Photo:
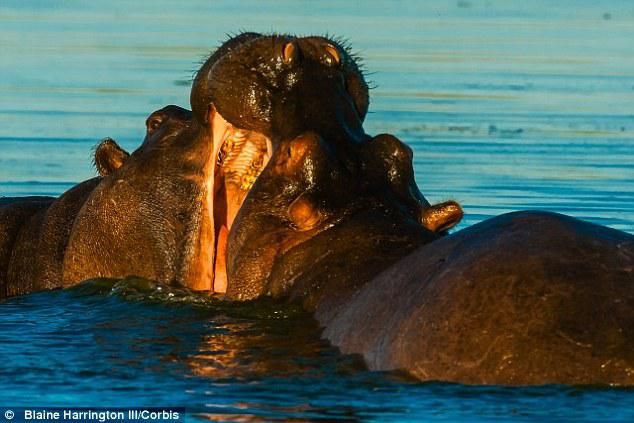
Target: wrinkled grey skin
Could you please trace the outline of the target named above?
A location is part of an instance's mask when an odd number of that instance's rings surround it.
[[[189,111],[176,106],[168,106],[151,114],[147,121],[147,135],[140,147],[132,153],[118,169],[100,182],[88,198],[75,219],[64,257],[63,286],[70,286],[89,278],[100,277],[121,278],[134,275],[164,283],[180,283],[195,289],[193,274],[197,273],[201,247],[200,236],[204,218],[204,202],[205,176],[202,170],[211,159],[209,142],[200,136]]]

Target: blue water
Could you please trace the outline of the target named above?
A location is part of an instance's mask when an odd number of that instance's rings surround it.
[[[200,298],[172,296],[145,289],[116,289],[109,295],[107,290],[86,286],[69,291],[37,294],[4,302],[0,308],[0,349],[3,359],[1,405],[36,405],[186,406],[190,416],[222,421],[274,421],[295,418],[301,421],[375,421],[524,419],[529,420],[542,417],[578,420],[634,419],[633,390],[552,386],[523,388],[475,387],[437,383],[419,384],[395,374],[383,374],[364,371],[359,358],[340,355],[324,341],[319,340],[319,329],[301,311],[268,304],[236,306],[231,307]]]
[[[634,5],[629,1],[513,1],[491,0],[366,2],[224,1],[114,1],[105,2],[1,0],[0,5],[0,195],[56,195],[92,175],[91,146],[107,135],[133,150],[143,137],[145,116],[168,103],[187,106],[191,77],[209,50],[238,29],[342,35],[364,58],[374,88],[366,128],[369,133],[391,132],[414,148],[417,181],[430,202],[453,198],[462,203],[467,214],[460,228],[513,209],[548,209],[634,233]],[[197,297],[122,286],[113,291],[92,285],[71,291],[36,294],[0,303],[0,406],[84,405],[89,406],[187,406],[191,415],[218,421],[314,420],[318,421],[505,420],[511,419],[634,420],[634,390],[563,387],[506,388],[414,383],[401,375],[366,372],[359,358],[342,356],[319,337],[319,330],[303,312],[270,304],[229,307]]]

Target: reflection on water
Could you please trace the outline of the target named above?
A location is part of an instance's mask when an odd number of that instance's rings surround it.
[[[3,359],[0,375],[3,404],[31,406],[64,405],[69,404],[123,406],[186,406],[189,418],[216,421],[401,421],[470,419],[481,420],[517,418],[531,420],[542,418],[556,419],[631,420],[634,416],[631,400],[634,392],[627,389],[581,388],[551,386],[530,388],[476,387],[437,383],[419,384],[397,374],[376,373],[364,371],[357,356],[340,356],[331,346],[319,339],[319,329],[305,314],[294,308],[268,302],[231,305],[178,290],[128,280],[113,288],[113,283],[90,284],[66,291],[57,291],[8,300],[0,304],[0,353]]]
[[[191,75],[211,48],[236,29],[343,35],[363,57],[374,87],[366,127],[369,133],[391,132],[414,148],[417,181],[431,202],[454,198],[466,206],[463,227],[497,214],[519,209],[546,209],[565,213],[634,233],[634,28],[634,8],[629,0],[503,1],[499,0],[366,2],[220,1],[77,2],[2,0],[0,10],[0,195],[57,195],[91,175],[91,147],[106,135],[116,138],[126,149],[134,149],[143,137],[145,116],[169,103],[187,106]],[[186,405],[191,416],[214,421],[376,421],[525,419],[634,420],[633,391],[558,387],[512,388],[413,383],[397,375],[361,371],[359,357],[343,357],[319,338],[320,330],[302,311],[273,304],[230,305],[132,280],[115,286],[112,281],[100,281],[70,291],[38,294],[0,303],[0,388],[3,404],[24,405]]]
[[[112,279],[98,279],[85,282],[68,290],[69,298],[89,299],[96,295],[106,295],[136,303],[185,308],[213,318],[203,325],[204,331],[192,352],[184,358],[174,353],[167,354],[163,360],[184,362],[189,372],[197,376],[212,378],[218,382],[225,380],[246,380],[265,377],[287,378],[299,376],[319,379],[328,371],[351,373],[364,369],[363,362],[357,357],[340,357],[326,341],[320,339],[321,330],[313,319],[297,305],[280,304],[272,301],[244,302],[229,302],[192,292],[186,289],[161,285],[141,278],[130,277],[122,280]],[[147,343],[176,347],[182,340],[171,334],[155,338],[135,340],[137,348]],[[110,329],[126,325],[125,320],[111,319],[99,327]],[[327,367],[324,358],[328,358],[333,362]]]

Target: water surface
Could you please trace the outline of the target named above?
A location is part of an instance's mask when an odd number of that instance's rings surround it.
[[[500,1],[298,2],[218,1],[76,2],[2,0],[0,14],[0,195],[57,195],[95,173],[91,166],[91,147],[107,135],[133,150],[143,138],[145,116],[168,103],[187,106],[192,74],[212,48],[238,29],[343,35],[361,55],[373,85],[371,109],[365,124],[369,133],[391,132],[414,147],[417,182],[431,202],[454,199],[462,203],[467,214],[461,228],[506,211],[525,209],[555,210],[634,234],[634,5],[628,1]],[[634,420],[634,394],[628,390],[558,387],[512,388],[413,383],[397,375],[364,372],[358,357],[343,357],[319,338],[319,330],[301,312],[270,305],[232,309],[197,299],[174,301],[152,300],[153,294],[78,290],[33,295],[0,303],[1,405],[186,405],[192,414],[217,420],[264,421],[289,419],[332,421],[389,421],[565,417],[575,420]]]

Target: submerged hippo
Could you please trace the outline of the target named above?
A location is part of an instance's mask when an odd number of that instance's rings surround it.
[[[524,212],[502,215],[429,243],[428,234],[387,202],[359,194],[330,198],[322,193],[342,188],[337,161],[320,137],[310,132],[286,143],[290,155],[278,150],[249,195],[237,219],[229,243],[229,296],[236,299],[265,295],[301,302],[325,329],[322,334],[345,353],[361,353],[372,370],[404,369],[421,380],[439,380],[481,384],[602,383],[624,385],[634,384],[634,236],[554,213]],[[292,219],[293,206],[299,201],[316,222],[308,230],[299,231]],[[283,197],[273,195],[281,185],[300,188]],[[302,191],[313,182],[317,193]]]

